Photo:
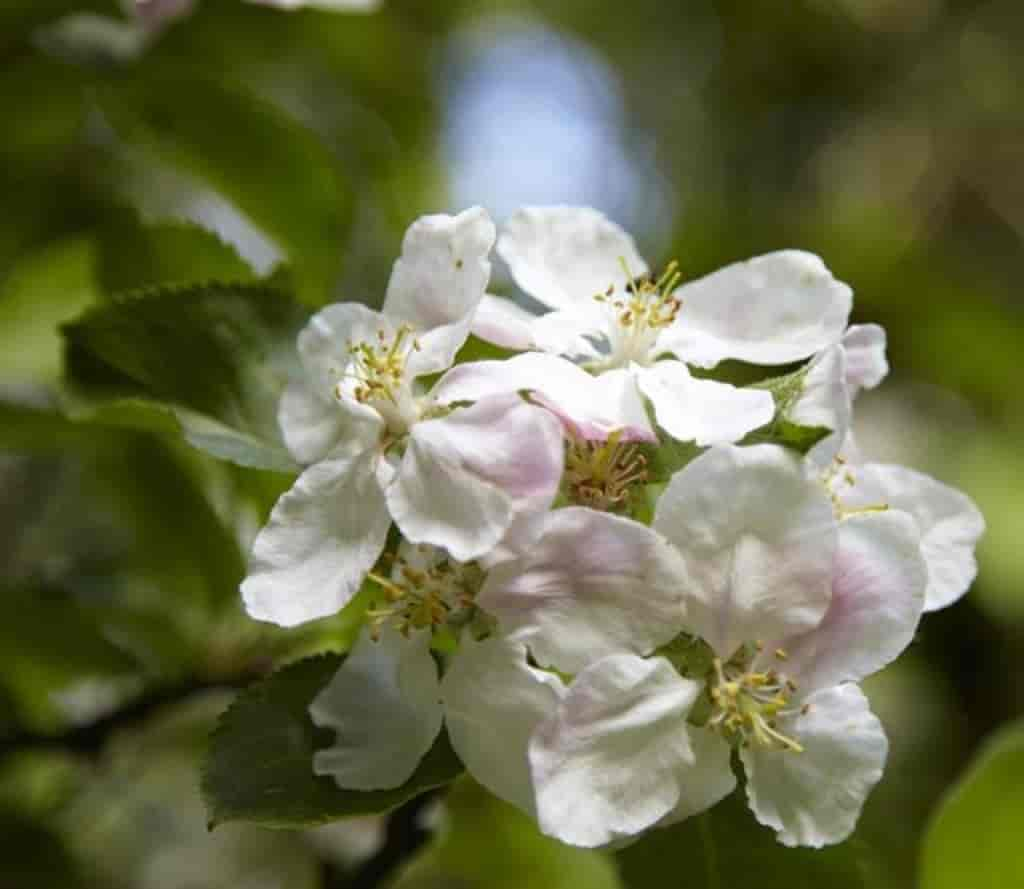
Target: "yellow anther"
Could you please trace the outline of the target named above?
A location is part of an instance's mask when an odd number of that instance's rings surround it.
[[[566,456],[565,483],[568,496],[573,503],[604,511],[613,511],[625,507],[628,503],[631,490],[634,486],[645,482],[647,477],[646,460],[635,445],[621,442],[621,431],[614,431],[603,443],[577,438],[570,439]]]

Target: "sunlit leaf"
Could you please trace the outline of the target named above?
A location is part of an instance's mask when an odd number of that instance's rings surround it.
[[[1024,885],[1024,855],[1021,848],[1021,838],[1024,833],[1024,722],[1018,722],[1003,729],[986,743],[963,778],[950,790],[936,812],[925,837],[921,865],[921,889],[1005,889]]]
[[[271,237],[295,266],[301,297],[315,305],[329,301],[337,274],[351,197],[331,153],[311,132],[267,102],[239,88],[227,86],[213,79],[194,76],[179,68],[171,75],[144,72],[104,89],[99,100],[121,138],[152,153],[161,160],[201,179],[231,202],[257,227]]]

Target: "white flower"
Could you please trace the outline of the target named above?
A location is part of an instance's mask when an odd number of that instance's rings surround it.
[[[451,400],[422,388],[416,379],[446,370],[468,335],[472,316],[486,286],[494,227],[483,210],[473,209],[456,216],[427,216],[414,223],[406,234],[401,258],[395,264],[382,313],[352,302],[329,306],[313,317],[297,339],[306,378],[289,386],[282,398],[278,417],[285,440],[296,459],[311,464],[277,503],[254,544],[250,572],[241,589],[250,616],[288,626],[332,614],[349,601],[381,553],[392,518],[408,541],[440,545],[461,561],[474,559],[494,548],[520,513],[547,508],[556,493],[563,466],[562,432],[558,421],[544,409],[527,403],[514,393],[492,394],[467,407],[449,408]]]
[[[925,579],[914,521],[898,511],[862,514],[837,524],[827,492],[805,476],[800,461],[778,447],[716,447],[675,475],[658,504],[653,529],[634,529],[623,539],[643,540],[648,559],[638,567],[634,548],[608,549],[609,539],[587,532],[613,576],[632,578],[630,582],[588,586],[578,581],[566,595],[546,595],[544,579],[559,575],[559,552],[569,544],[557,540],[511,583],[490,578],[491,589],[480,600],[514,638],[524,640],[537,660],[576,675],[554,714],[539,722],[528,748],[542,830],[576,845],[599,846],[699,812],[730,793],[735,784],[729,764],[732,749],[738,749],[749,775],[748,791],[755,814],[788,844],[817,845],[840,841],[852,828],[867,792],[880,776],[886,749],[884,734],[853,682],[891,661],[911,639],[921,611]],[[682,630],[689,635],[662,649],[662,641]],[[616,618],[632,629],[620,634]]]
[[[810,472],[823,481],[832,495],[838,515],[851,515],[866,510],[893,508],[909,514],[917,522],[921,539],[921,549],[929,574],[924,611],[932,611],[948,606],[964,595],[978,573],[974,550],[986,526],[982,515],[969,496],[920,472],[901,466],[866,462],[854,442],[852,432],[853,400],[862,388],[874,388],[888,372],[884,331],[876,325],[850,326],[841,342],[819,353],[808,366],[801,394],[789,412],[789,418],[797,423],[835,430],[812,448],[807,455]]]
[[[314,771],[332,777],[344,789],[371,790],[395,788],[409,779],[445,724],[452,746],[475,777],[496,794],[531,814],[535,813],[526,749],[535,724],[553,712],[565,687],[556,675],[529,666],[523,643],[495,635],[478,641],[477,628],[486,634],[491,620],[479,611],[477,594],[487,574],[484,565],[458,563],[436,547],[401,545],[389,578],[373,577],[384,595],[369,612],[370,624],[328,686],[315,699],[310,710],[314,723],[336,730],[335,743],[314,755]],[[436,632],[458,639],[457,649],[445,657],[443,679],[430,649]]]
[[[629,235],[596,211],[583,207],[524,208],[508,222],[497,247],[521,289],[554,311],[534,317],[506,299],[486,296],[473,328],[483,338],[514,349],[534,349],[576,357],[618,389],[636,385],[652,402],[658,423],[672,436],[702,445],[735,441],[772,419],[774,408],[771,394],[692,377],[686,364],[711,368],[727,357],[770,366],[805,358],[840,338],[852,303],[850,289],[834,279],[817,256],[798,251],[782,251],[726,267],[706,277],[679,287],[680,276],[673,265],[655,281]]]
[[[373,575],[384,600],[369,610],[370,625],[328,687],[314,700],[311,710],[315,723],[336,729],[336,743],[316,755],[316,772],[332,775],[341,787],[364,790],[396,787],[409,778],[445,723],[454,748],[477,779],[499,796],[537,816],[526,751],[536,725],[554,714],[565,687],[556,674],[527,664],[527,644],[535,662],[548,667],[554,658],[562,670],[574,671],[604,654],[623,650],[646,654],[675,636],[682,595],[677,582],[680,558],[658,535],[636,522],[584,508],[571,507],[536,516],[538,542],[529,552],[500,562],[458,563],[436,548],[402,544],[389,578]],[[446,657],[443,680],[428,649],[436,631],[458,638],[458,647]],[[541,620],[531,621],[520,615],[541,613]],[[645,609],[633,605],[643,595]],[[477,633],[491,634],[480,642]]]

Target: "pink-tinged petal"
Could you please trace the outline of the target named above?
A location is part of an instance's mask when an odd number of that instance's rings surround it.
[[[390,520],[382,492],[375,476],[373,452],[367,452],[357,457],[327,460],[307,468],[274,506],[267,524],[254,541],[249,574],[240,587],[249,616],[283,626],[292,626],[336,613],[352,599],[383,548]]]
[[[851,325],[842,337],[841,343],[846,354],[846,381],[853,395],[861,389],[873,389],[882,382],[888,374],[889,368],[886,353],[887,339],[885,330],[877,324]]]
[[[313,769],[316,774],[332,777],[340,788],[363,791],[385,790],[400,786],[410,778],[440,732],[443,716],[437,667],[430,653],[430,633],[418,632],[407,638],[391,627],[384,627],[377,642],[365,630],[335,675],[309,706],[313,724],[336,732],[333,744],[314,753]]]
[[[977,507],[967,495],[924,474],[898,465],[868,464],[852,468],[855,484],[843,491],[843,504],[851,508],[884,504],[910,514],[918,524],[921,536],[921,551],[928,568],[928,582],[924,608],[926,612],[946,607],[961,597],[971,585],[977,573],[975,548],[985,529],[984,519]]]
[[[509,349],[520,351],[531,349],[535,346],[532,330],[532,326],[537,317],[510,300],[489,294],[485,294],[478,307],[472,323],[472,333],[484,341]]]
[[[783,364],[805,358],[840,340],[853,302],[850,287],[835,279],[818,256],[798,250],[784,250],[730,265],[696,281],[683,285],[675,294],[683,302],[677,322],[659,336],[659,348],[672,352],[683,361],[703,367],[711,367],[728,358],[764,365]]]
[[[595,662],[575,678],[555,715],[538,725],[528,750],[537,800],[537,816],[542,832],[579,847],[597,847],[637,834],[655,824],[675,809],[685,792],[685,781],[695,763],[686,718],[701,689],[700,683],[682,679],[664,658],[645,660],[632,655],[614,655]]]
[[[630,236],[598,211],[588,208],[553,206],[523,208],[506,223],[498,242],[497,251],[508,266],[516,282],[522,290],[549,307],[558,309],[592,299],[596,295],[605,293],[610,286],[621,291],[629,281],[624,267],[635,277],[646,273],[647,267]]]
[[[634,367],[634,371],[640,390],[651,400],[658,425],[679,441],[693,441],[700,446],[736,442],[748,433],[770,422],[774,416],[775,408],[773,396],[765,390],[739,388],[725,383],[694,378],[681,361],[662,360],[649,367]]]
[[[756,746],[742,749],[740,753],[748,776],[746,788],[750,806],[759,822],[775,830],[781,843],[787,846],[807,846],[816,848],[840,842],[848,837],[854,828],[866,797],[881,777],[889,745],[881,724],[871,712],[866,698],[854,683],[846,684],[818,691],[807,699],[807,711],[779,727],[803,746],[803,752],[772,750]]]
[[[529,742],[537,725],[554,714],[565,689],[556,676],[528,666],[525,646],[496,636],[477,643],[467,634],[462,639],[442,684],[447,729],[453,747],[474,778],[493,793],[534,817],[536,809],[527,753]]]
[[[806,478],[799,460],[783,448],[771,445],[744,447],[722,445],[703,453],[674,476],[658,502],[652,526],[676,546],[686,561],[689,579],[685,588],[688,624],[726,659],[743,643],[792,636],[812,628],[822,620],[831,598],[831,576],[836,540],[832,503],[821,485]]]
[[[420,422],[413,427],[399,474],[386,493],[391,514],[407,539],[415,543],[428,543],[445,548],[460,562],[482,557],[500,541],[517,515],[548,508],[558,490],[563,466],[563,433],[557,419],[543,409],[529,404],[513,393],[482,399],[470,407],[457,409],[444,418]]]
[[[525,353],[503,361],[482,361],[456,366],[442,378],[431,394],[438,403],[471,402],[499,393],[526,391],[560,418],[571,429],[585,439],[605,440],[612,431],[623,430],[623,440],[655,441],[655,434],[646,418],[642,401],[634,383],[611,371],[595,378],[578,366],[562,358],[542,353]]]
[[[596,659],[612,653],[628,652],[644,655],[678,635],[683,625],[682,585],[685,581],[685,569],[678,554],[657,533],[632,520],[580,507],[570,507],[547,514],[539,541],[522,557],[496,566],[491,570],[476,602],[488,613],[497,618],[502,632],[526,643],[537,663],[568,673],[577,672]]]
[[[406,322],[415,332],[421,348],[409,355],[409,370],[415,376],[438,372],[448,368],[468,335],[477,307],[485,293],[491,270],[489,255],[495,239],[495,228],[487,213],[477,206],[455,216],[435,215],[421,217],[409,227],[404,237],[401,256],[394,265],[382,312],[397,326]]]
[[[771,661],[779,648],[787,654],[785,661],[776,660],[769,665],[798,682],[801,694],[850,680],[857,681],[877,671],[895,659],[912,641],[923,608],[927,571],[919,549],[919,532],[911,516],[891,509],[882,513],[868,513],[849,517],[840,524],[832,584],[832,599],[823,621],[813,630],[794,638],[766,645],[763,657]]]

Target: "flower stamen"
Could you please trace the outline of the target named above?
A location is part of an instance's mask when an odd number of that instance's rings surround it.
[[[646,458],[640,453],[637,445],[621,442],[622,430],[616,430],[604,441],[592,441],[579,438],[570,439],[567,450],[565,476],[568,499],[573,503],[603,511],[612,511],[624,508],[627,504],[633,487],[646,482],[647,476]]]
[[[765,748],[800,753],[804,748],[795,740],[778,730],[777,717],[791,715],[790,698],[797,688],[795,683],[773,670],[764,672],[752,670],[749,664],[742,664],[731,661],[725,665],[720,658],[715,658],[709,693],[712,705],[712,712],[707,726],[743,748],[754,744]],[[785,660],[786,653],[781,648],[775,652],[777,660]]]

